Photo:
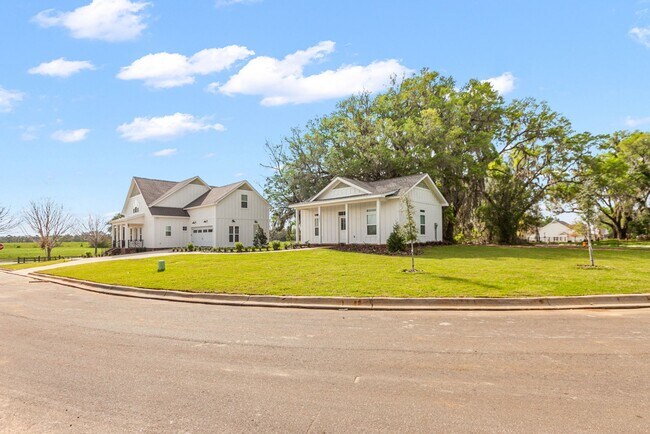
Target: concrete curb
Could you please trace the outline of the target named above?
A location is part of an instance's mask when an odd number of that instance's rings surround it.
[[[540,310],[601,309],[613,309],[650,308],[650,294],[631,294],[564,297],[498,298],[397,298],[379,297],[359,298],[303,296],[276,296],[196,293],[178,291],[149,289],[103,284],[69,278],[55,277],[39,273],[28,273],[31,277],[96,293],[145,299],[218,305],[315,309],[378,310],[391,311],[491,311]]]

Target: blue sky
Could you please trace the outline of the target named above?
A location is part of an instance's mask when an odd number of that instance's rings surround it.
[[[265,141],[276,141],[311,118],[331,112],[337,100],[361,89],[380,91],[392,73],[403,74],[426,67],[454,77],[460,84],[471,78],[491,80],[507,99],[531,96],[545,101],[572,120],[575,128],[596,133],[635,128],[650,129],[650,1],[635,1],[353,1],[79,0],[61,1],[23,0],[2,2],[0,17],[0,53],[3,60],[0,75],[0,204],[19,212],[32,198],[51,197],[80,217],[89,213],[108,214],[120,210],[132,175],[181,181],[196,174],[215,186],[244,178],[259,186],[264,183]]]

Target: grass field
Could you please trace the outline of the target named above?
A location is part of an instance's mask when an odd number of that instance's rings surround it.
[[[0,263],[0,269],[9,270],[19,270],[32,268],[49,265],[53,265],[66,262],[70,260],[61,259],[63,260],[57,260],[45,262],[31,262],[18,264],[16,263],[8,263],[4,264]]]
[[[0,261],[5,261],[14,260],[18,257],[42,257],[46,256],[45,251],[39,248],[36,243],[4,243],[4,249],[0,251]],[[87,251],[94,255],[94,248],[88,247],[88,243],[74,242],[65,242],[63,245],[52,250],[52,256],[71,256],[76,257],[85,255]],[[102,251],[106,249],[99,249],[98,253],[104,252]]]
[[[596,252],[597,269],[583,269],[578,266],[588,264],[587,250],[554,248],[530,248],[475,246],[429,247],[416,260],[416,268],[423,271],[417,274],[403,273],[410,265],[410,258],[339,252],[325,249],[269,253],[172,255],[165,258],[168,271],[157,273],[157,258],[97,263],[50,270],[49,274],[128,286],[200,292],[288,295],[421,297],[478,296],[494,297],[641,293],[650,292],[650,251],[604,250]]]

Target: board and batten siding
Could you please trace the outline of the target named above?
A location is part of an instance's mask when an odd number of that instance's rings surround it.
[[[202,184],[196,184],[190,183],[179,190],[173,193],[168,197],[156,204],[156,206],[178,208],[182,208],[209,190],[209,188]]]
[[[378,208],[376,200],[348,204],[347,226],[349,243],[354,244],[385,244],[395,224],[403,225],[406,221],[406,212],[402,199],[398,197],[380,199]],[[346,241],[341,239],[339,225],[339,212],[345,211],[345,203],[334,205],[321,205],[320,210],[319,223],[320,237],[315,234],[315,219],[318,212],[318,206],[300,210],[300,242],[315,244],[337,244]],[[442,241],[442,205],[433,192],[427,188],[417,186],[408,193],[413,207],[414,218],[418,235],[418,242]],[[367,235],[367,219],[368,211],[374,209],[378,214],[377,235]],[[425,214],[425,235],[420,234],[420,215]]]
[[[256,192],[248,189],[237,189],[217,204],[215,212],[215,237],[217,246],[233,246],[234,242],[229,242],[229,226],[239,226],[240,242],[246,246],[250,246],[253,244],[254,230],[254,225],[259,224],[268,236],[269,230],[269,220],[270,208],[266,201]],[[245,193],[248,197],[248,208],[241,208],[241,195]]]
[[[317,198],[318,200],[327,199],[331,199],[344,197],[348,197],[367,193],[355,187],[352,187],[342,183],[337,186],[325,192]]]
[[[134,215],[133,210],[136,204],[138,205],[139,211],[137,214],[143,213],[147,208],[147,206],[142,195],[138,194],[128,199],[121,213],[126,217]]]
[[[189,242],[189,231],[183,231],[182,226],[188,226],[189,221],[187,217],[154,217],[154,230],[156,243],[155,248],[172,248],[182,246],[186,246]],[[171,226],[172,231],[170,236],[166,236],[165,226]]]
[[[424,242],[443,241],[442,234],[442,206],[431,190],[417,186],[409,192],[409,196],[412,202],[416,227],[418,234],[418,242]],[[424,210],[425,220],[425,235],[420,235],[420,217]],[[405,210],[402,210],[402,222],[406,220]]]

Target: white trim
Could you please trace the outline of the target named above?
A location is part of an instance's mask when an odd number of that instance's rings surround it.
[[[326,206],[340,204],[344,203],[363,202],[372,201],[376,199],[386,197],[382,194],[377,195],[349,197],[318,201],[316,202],[305,202],[289,205],[289,207],[295,209],[299,209],[312,208],[318,206]],[[398,198],[397,196],[387,198],[387,199]]]
[[[426,181],[430,188],[433,188],[433,193],[437,195],[438,199],[441,203],[441,206],[450,206],[431,178],[428,174],[424,174],[422,178],[406,191],[402,196],[406,195],[415,188],[419,184],[423,181]]]
[[[235,187],[225,195],[220,198],[220,199],[213,203],[203,205],[199,205],[191,207],[186,207],[182,209],[187,210],[200,208],[212,206],[216,205],[228,197],[234,192],[238,190],[241,186],[245,184],[265,202],[269,206],[270,206],[269,202],[246,180],[244,180],[235,185]],[[222,187],[217,187],[220,188]]]
[[[199,180],[203,185],[209,189],[212,188],[198,176],[193,177],[179,183],[175,186],[170,189],[153,202],[147,206],[152,207],[156,205],[176,192],[179,191],[186,186],[190,184],[196,180]]]
[[[334,185],[338,182],[342,182],[351,187],[353,187],[362,191],[366,192],[368,194],[372,194],[371,192],[359,186],[344,179],[340,177],[335,177],[330,183],[314,196],[313,197],[310,201],[310,202],[314,202],[320,196],[330,189]]]

